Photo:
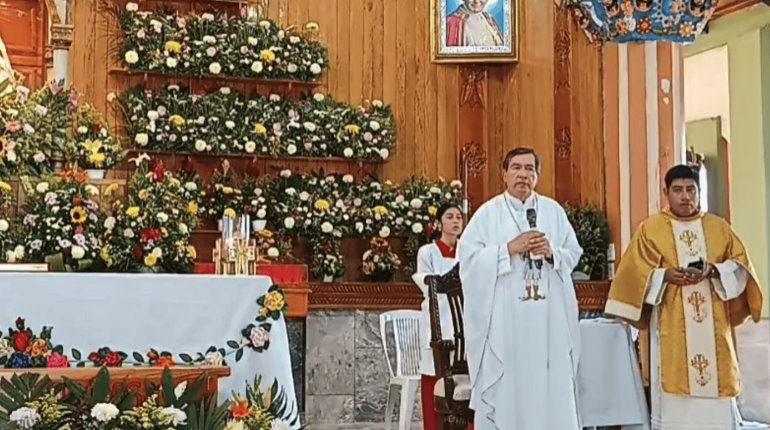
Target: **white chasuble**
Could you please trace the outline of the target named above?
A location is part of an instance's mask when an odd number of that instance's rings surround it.
[[[577,366],[580,346],[577,302],[570,276],[582,253],[564,210],[555,201],[536,194],[524,203],[503,193],[484,204],[471,219],[458,248],[465,305],[464,311],[468,361],[472,387],[471,407],[475,412],[475,430],[579,430],[580,426],[576,394]],[[553,251],[553,264],[544,261],[540,270],[532,271],[524,258],[508,255],[507,243],[529,229],[526,214],[527,208],[535,208],[537,215],[537,229],[547,235]]]
[[[652,381],[652,425],[654,430],[731,430],[736,428],[736,417],[734,413],[733,398],[718,396],[719,383],[718,379],[712,296],[712,282],[707,279],[697,284],[681,287],[682,302],[684,306],[685,328],[685,346],[688,365],[689,396],[674,395],[666,393],[662,390],[660,376],[658,306],[655,306],[651,324],[652,345],[651,349]],[[673,234],[680,267],[687,267],[689,263],[702,259],[708,262],[705,236],[700,218],[692,221],[672,220]],[[656,281],[649,292],[653,295],[661,297],[663,287],[663,269],[658,269],[652,277]],[[734,272],[725,271],[727,275]],[[737,285],[733,281],[730,286]]]

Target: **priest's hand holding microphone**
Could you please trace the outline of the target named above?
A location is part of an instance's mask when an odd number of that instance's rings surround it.
[[[531,230],[523,232],[513,240],[509,241],[507,245],[508,251],[511,256],[518,254],[536,261],[545,258],[547,261],[552,262],[552,251],[550,243],[545,234],[539,231],[535,230],[536,226],[536,214],[534,208],[527,210],[527,218]]]

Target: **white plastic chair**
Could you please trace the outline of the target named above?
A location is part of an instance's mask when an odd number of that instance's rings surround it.
[[[380,328],[383,348],[390,373],[390,378],[385,420],[386,428],[390,429],[396,399],[399,392],[393,388],[397,385],[400,389],[399,430],[409,430],[412,419],[412,414],[420,379],[420,329],[421,311],[400,310],[381,313],[380,318]],[[394,371],[388,350],[388,337],[386,329],[389,322],[392,326],[392,336],[396,354],[395,361],[396,367]]]

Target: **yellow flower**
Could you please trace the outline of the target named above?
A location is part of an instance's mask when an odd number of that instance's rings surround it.
[[[173,41],[167,41],[164,47],[166,51],[174,53],[179,53],[181,50],[181,45],[179,42]]]
[[[264,306],[270,311],[279,311],[284,307],[285,301],[283,296],[280,292],[276,291],[272,291],[265,296],[264,302]]]
[[[267,239],[269,239],[273,237],[273,233],[269,230],[265,229],[258,232],[259,235]]]
[[[318,23],[314,22],[308,22],[305,27],[307,30],[314,31],[318,31],[320,27]]]
[[[373,208],[374,213],[378,215],[384,216],[385,215],[389,212],[387,208],[381,205],[378,205]]]
[[[428,209],[428,211],[429,215],[434,216],[437,214],[437,208],[434,206],[430,206]]]
[[[87,213],[85,209],[79,206],[77,206],[70,210],[71,218],[72,222],[76,224],[81,224],[86,221],[87,217]]]
[[[113,184],[108,185],[104,191],[104,195],[107,196],[109,196],[116,191],[119,187],[116,183],[111,183]]]
[[[130,217],[135,218],[139,216],[140,208],[136,206],[131,206],[133,207],[129,207],[126,211],[126,215]]]
[[[259,56],[261,60],[262,60],[268,63],[272,63],[276,59],[276,55],[275,52],[269,49],[267,49],[261,51]]]
[[[314,206],[317,210],[322,211],[327,211],[329,210],[331,206],[329,202],[324,199],[320,199],[315,202]]]
[[[94,166],[98,167],[102,167],[106,157],[103,153],[93,153],[89,156],[89,160]]]
[[[226,194],[231,194],[235,191],[234,190],[232,187],[226,186],[222,188],[222,191]]]
[[[198,204],[194,201],[190,201],[188,204],[187,208],[187,212],[191,214],[197,214],[199,209]]]
[[[254,134],[261,135],[265,135],[267,131],[266,127],[262,124],[261,123],[257,123],[254,127]]]
[[[358,134],[360,130],[360,127],[356,125],[352,124],[345,126],[345,131],[350,134]]]
[[[144,259],[144,264],[148,267],[154,267],[156,264],[158,259],[157,255],[153,253],[149,253]]]
[[[84,147],[89,153],[94,154],[98,152],[102,147],[103,143],[99,140],[95,140],[87,139],[83,144]]]
[[[147,189],[141,189],[138,194],[138,198],[143,201],[145,201],[149,199],[150,197],[150,191]]]
[[[173,125],[180,127],[185,124],[185,119],[181,116],[176,114],[169,117],[169,122]]]
[[[2,181],[0,181],[0,190],[7,191],[11,191],[12,189],[11,185],[6,182]]]
[[[231,208],[226,208],[223,213],[223,216],[229,218],[235,218],[236,214],[234,210]]]
[[[111,257],[110,253],[109,248],[108,246],[103,246],[100,251],[100,255],[101,259],[109,264],[111,261]]]
[[[191,245],[188,245],[187,250],[188,254],[190,255],[192,259],[196,259],[197,257],[197,252],[195,247]]]

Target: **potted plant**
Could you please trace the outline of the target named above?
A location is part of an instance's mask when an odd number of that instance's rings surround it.
[[[392,249],[387,240],[381,237],[374,237],[370,242],[370,249],[365,252],[362,257],[362,270],[364,274],[370,277],[372,281],[379,282],[388,282],[392,280],[394,274],[402,264],[398,256]]]
[[[604,214],[591,205],[577,207],[567,205],[565,209],[569,220],[576,234],[578,242],[583,249],[583,253],[575,269],[576,278],[586,278],[590,280],[604,280],[608,279],[607,250],[610,244],[610,234],[609,225]]]
[[[74,134],[71,143],[71,158],[82,168],[86,169],[90,179],[103,179],[106,171],[119,163],[122,159],[124,154],[119,140],[110,132],[109,127],[102,115],[89,104],[84,104],[78,108]]]

